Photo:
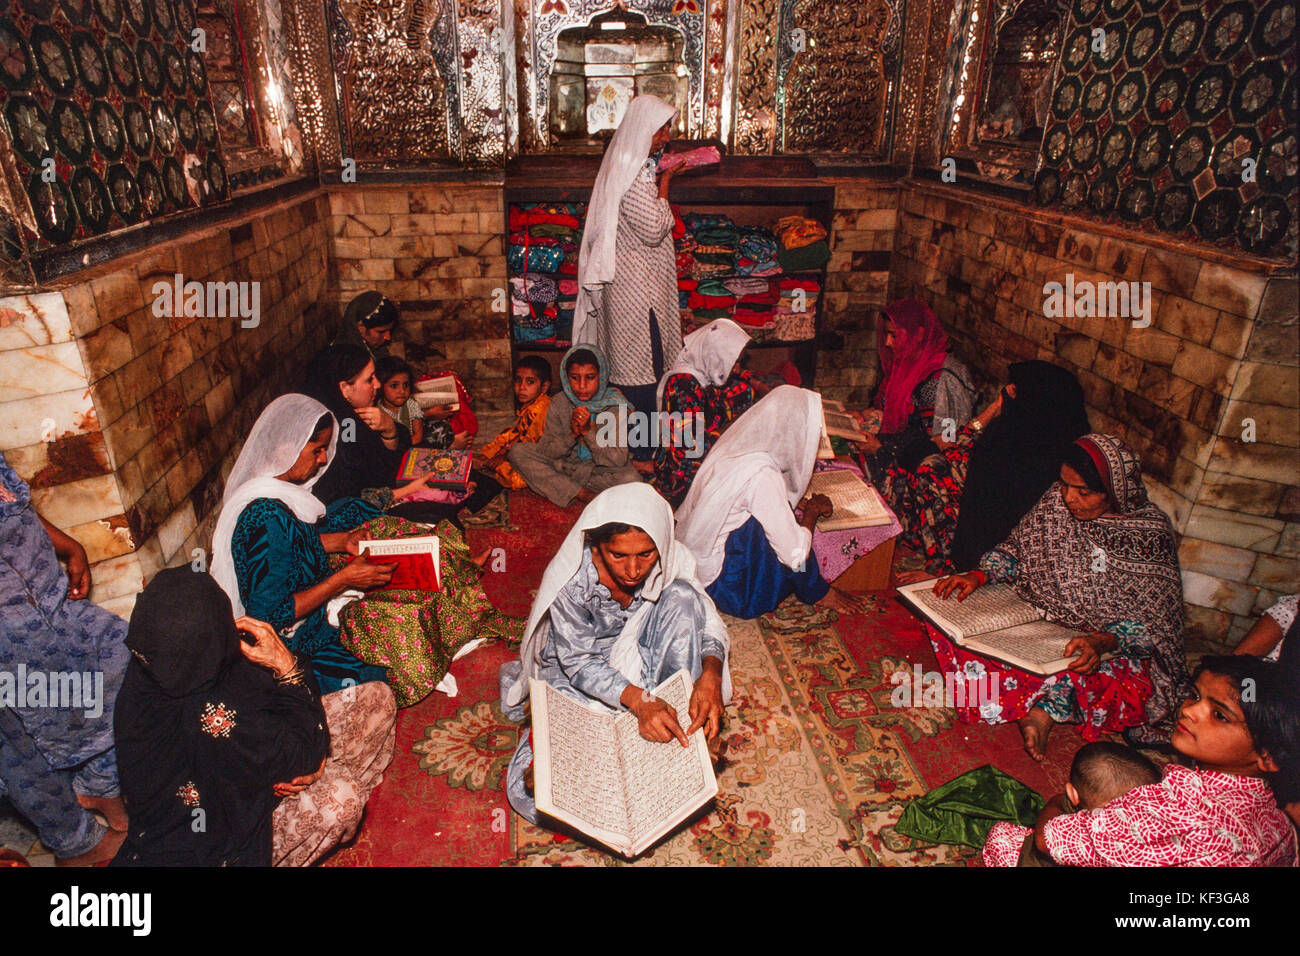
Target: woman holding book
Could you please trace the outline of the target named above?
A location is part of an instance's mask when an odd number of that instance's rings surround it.
[[[608,380],[624,393],[631,405],[647,414],[654,411],[655,388],[663,372],[682,345],[675,251],[673,240],[674,215],[668,200],[670,183],[682,166],[659,172],[659,157],[670,141],[677,109],[653,95],[634,96],[605,152],[593,188],[584,223],[577,277],[579,291],[574,316],[573,343],[597,346],[609,358]],[[649,460],[651,448],[644,448],[633,457]]]
[[[316,355],[308,372],[308,392],[329,410],[341,427],[336,453],[318,480],[315,491],[318,498],[328,504],[348,498],[360,498],[390,515],[433,524],[446,518],[455,522],[461,508],[476,512],[501,490],[495,482],[479,484],[471,480],[470,496],[461,503],[421,500],[429,475],[393,488],[404,456],[411,446],[411,432],[375,405],[380,385],[375,375],[375,360],[360,346],[345,344],[331,346]]]
[[[381,589],[391,581],[393,567],[359,558],[343,564],[343,555],[356,555],[364,538],[402,537],[426,532],[384,515],[373,503],[357,498],[342,498],[326,506],[314,493],[314,486],[333,460],[340,442],[335,417],[319,401],[292,393],[276,399],[259,416],[229,477],[214,535],[212,574],[231,600],[236,616],[244,614],[272,624],[292,652],[310,657],[313,673],[326,693],[370,681],[388,681],[403,706],[429,694],[445,676],[452,654],[482,632],[508,635],[508,626],[487,600],[478,579],[479,570],[458,531],[447,521],[437,526],[443,592]]]
[[[919,299],[902,299],[889,304],[881,311],[876,338],[881,378],[876,389],[871,419],[879,419],[879,430],[860,443],[864,467],[891,506],[903,527],[900,542],[923,555],[927,565],[938,568],[947,557],[948,541],[957,516],[971,436],[997,416],[998,408],[993,405],[971,421],[976,391],[967,367],[950,351],[948,337],[935,313]]]
[[[963,720],[1018,721],[1028,754],[1041,761],[1050,730],[1055,723],[1080,723],[1085,740],[1096,741],[1104,734],[1124,731],[1135,741],[1167,740],[1175,723],[1178,705],[1188,684],[1183,638],[1183,603],[1176,543],[1169,518],[1147,498],[1136,454],[1114,436],[1090,433],[1068,447],[1057,485],[1050,488],[1003,542],[982,557],[978,570],[941,579],[934,587],[939,597],[960,600],[987,583],[1011,584],[1018,596],[1044,611],[1049,620],[1086,633],[1068,643],[1064,654],[1073,661],[1067,669],[1046,679],[961,649],[932,627],[926,627],[942,669],[979,680],[992,670],[999,681],[997,701],[958,710]]]
[[[675,539],[673,511],[666,501],[645,484],[622,484],[600,493],[585,509],[546,569],[529,617],[519,660],[502,666],[500,677],[502,711],[513,720],[522,720],[531,677],[606,712],[633,711],[644,739],[685,747],[688,736],[703,727],[711,752],[717,755],[723,708],[731,699],[727,630],[696,574],[694,556]],[[523,732],[507,773],[507,794],[513,809],[530,822],[538,823],[531,782],[532,748],[530,734]],[[683,668],[695,682],[686,714],[679,714],[649,691]]]
[[[808,604],[824,601],[837,610],[857,611],[858,603],[831,586],[822,576],[812,552],[812,530],[818,518],[831,515],[832,507],[826,496],[817,495],[801,501],[812,477],[822,422],[821,397],[815,392],[782,385],[757,402],[726,431],[705,460],[678,512],[679,539],[696,555],[700,577],[722,612],[751,619],[774,609],[792,593]]]

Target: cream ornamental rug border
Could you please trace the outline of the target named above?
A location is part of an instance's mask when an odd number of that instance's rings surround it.
[[[513,814],[512,846],[518,865],[749,866],[861,866],[862,858],[851,846],[855,839],[839,812],[802,721],[813,721],[806,707],[795,708],[757,622],[725,617],[731,639],[731,660],[734,694],[723,736],[727,739],[726,764],[719,776],[719,795],[712,809],[630,864],[604,851],[588,848],[571,838],[558,841],[554,833],[532,826]]]

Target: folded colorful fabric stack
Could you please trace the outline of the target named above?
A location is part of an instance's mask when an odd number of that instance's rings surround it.
[[[553,323],[537,328],[516,327],[515,334],[515,341],[521,343],[532,343],[555,338],[557,333],[555,324]]]
[[[728,226],[734,228],[734,224],[728,216],[720,214],[689,212],[681,217],[687,231],[692,233],[701,227],[714,226]]]
[[[774,323],[774,337],[784,341],[801,341],[815,337],[815,321],[820,288],[818,281],[808,278],[783,277],[775,282],[781,296],[775,310]]]
[[[724,280],[721,284],[733,295],[740,296],[766,294],[772,289],[772,283],[766,278],[749,277],[751,278],[735,278]]]
[[[772,329],[773,337],[782,341],[805,341],[815,337],[815,313],[811,312],[788,315],[777,314],[774,318]]]
[[[782,248],[778,254],[778,259],[782,269],[787,273],[796,272],[813,272],[818,271],[824,267],[831,255],[829,247],[825,240],[817,240],[794,249]]]
[[[522,302],[544,303],[554,301],[557,296],[557,287],[555,281],[547,275],[526,274],[510,278],[512,298]]]
[[[526,329],[533,330],[549,327],[553,328],[557,315],[557,310],[554,303],[539,304],[513,302],[512,307],[512,320],[516,327],[516,338],[519,339],[521,332]]]
[[[511,244],[507,257],[509,270],[516,273],[533,273],[538,272],[555,273],[566,257],[565,249],[557,245],[519,245]]]
[[[815,313],[820,292],[819,283],[816,279],[783,277],[776,284],[780,297],[777,306],[777,314]]]
[[[536,225],[558,225],[577,230],[581,227],[581,218],[585,213],[585,205],[572,203],[527,203],[511,206],[508,221],[511,230],[521,229]]]
[[[780,273],[778,258],[779,247],[776,238],[769,230],[759,227],[740,227],[739,232],[736,263],[736,273],[743,275],[768,275]]]
[[[542,223],[528,226],[528,233],[536,238],[553,238],[563,242],[576,243],[580,240],[581,232],[577,227],[555,223]]]
[[[797,216],[786,216],[777,221],[774,232],[782,248],[789,250],[796,249],[827,238],[827,230],[819,221]]]

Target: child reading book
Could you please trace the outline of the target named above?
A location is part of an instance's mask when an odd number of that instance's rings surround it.
[[[1160,783],[1140,786],[1098,808],[1068,814],[1060,804],[1046,808],[1035,831],[1035,846],[1059,864],[1093,866],[1297,866],[1297,831],[1277,804],[1292,801],[1300,784],[1300,702],[1277,665],[1242,655],[1205,658],[1196,674],[1193,695],[1181,705],[1171,743],[1178,752],[1196,763],[1195,769],[1174,764],[1167,767]],[[990,833],[990,844],[995,841],[996,826]],[[996,840],[1006,841],[1005,830]]]
[[[458,375],[449,369],[432,374],[421,376],[417,385],[437,379],[450,377],[454,383],[458,402],[438,404],[423,409],[426,432],[431,432],[436,421],[443,424],[437,430],[444,435],[449,428],[451,437],[447,445],[440,441],[429,443],[433,447],[444,447],[457,450],[470,448],[478,431],[477,417],[472,409],[470,395]]]
[[[494,439],[478,451],[479,467],[495,474],[503,487],[519,491],[527,487],[525,480],[513,469],[507,460],[507,454],[514,445],[521,442],[536,443],[542,436],[550,403],[549,389],[551,382],[550,364],[540,356],[531,355],[520,358],[514,373],[513,387],[518,407],[517,417],[513,425],[503,431]]]
[[[393,356],[384,356],[375,362],[375,376],[380,385],[376,403],[378,408],[410,432],[412,445],[420,445],[424,439],[424,416],[419,404],[412,396],[413,376],[409,365],[401,359]]]
[[[1061,812],[1070,813],[1095,810],[1141,786],[1160,783],[1161,769],[1137,751],[1123,744],[1100,741],[1085,745],[1076,752],[1064,792],[1050,799],[1038,819],[1040,824]],[[991,866],[1056,866],[1055,862],[1034,845],[1035,829],[1002,822],[991,829],[984,850],[984,864]]]

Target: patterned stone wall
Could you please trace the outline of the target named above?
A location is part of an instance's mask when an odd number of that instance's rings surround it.
[[[24,185],[25,203],[16,211],[34,251],[96,236],[184,209],[220,201],[229,194],[203,56],[189,48],[189,36],[196,23],[193,0],[107,0],[97,3],[83,1],[10,6],[0,21],[0,103],[13,152],[0,161],[11,166],[10,175]],[[47,160],[52,161],[53,176],[41,176]]]
[[[337,315],[358,292],[377,288],[402,308],[401,350],[418,369],[430,371],[451,367],[464,379],[478,411],[512,409],[508,313],[492,309],[494,294],[506,287],[502,186],[437,186],[341,188],[329,193],[331,277],[330,308]],[[502,308],[509,307],[501,292]]]
[[[889,301],[889,288],[898,215],[899,190],[895,184],[845,180],[837,182],[831,236],[832,257],[828,263],[822,320],[822,329],[844,336],[843,347],[818,349],[817,387],[827,397],[864,407],[879,374],[875,353],[875,337],[878,310]]]
[[[1042,151],[1042,164],[1034,187],[1039,202],[1088,209],[1099,217],[1123,220],[1178,236],[1266,254],[1294,257],[1297,249],[1296,132],[1297,99],[1296,0],[1215,0],[1190,6],[1157,0],[1074,0]],[[1243,160],[1255,166],[1245,175]]]
[[[927,300],[954,335],[960,352],[988,375],[1002,379],[1010,362],[1034,357],[1057,362],[1074,370],[1085,388],[1093,427],[1122,436],[1141,455],[1153,499],[1169,514],[1182,538],[1180,554],[1191,630],[1213,640],[1235,640],[1277,594],[1293,591],[1300,576],[1300,410],[1295,279],[1271,275],[1266,266],[1163,240],[1096,226],[1086,220],[984,196],[975,198],[953,187],[912,184],[902,189],[891,299],[914,294]],[[1069,272],[1079,281],[1129,280],[1152,283],[1152,325],[1139,329],[1123,318],[1045,318],[1043,285],[1063,281]],[[1254,442],[1242,442],[1245,418],[1255,420]]]
[[[165,566],[189,562],[193,548],[207,547],[226,478],[249,427],[268,400],[290,383],[333,328],[316,313],[327,284],[328,202],[320,193],[263,209],[257,214],[188,235],[183,241],[114,261],[40,294],[0,300],[0,375],[7,384],[0,391],[0,448],[22,477],[32,484],[37,508],[46,519],[73,534],[88,550],[94,578],[93,600],[119,613],[127,613],[146,578]],[[153,313],[154,285],[180,274],[188,281],[258,281],[260,312],[257,327],[243,328],[239,318],[161,317]]]

